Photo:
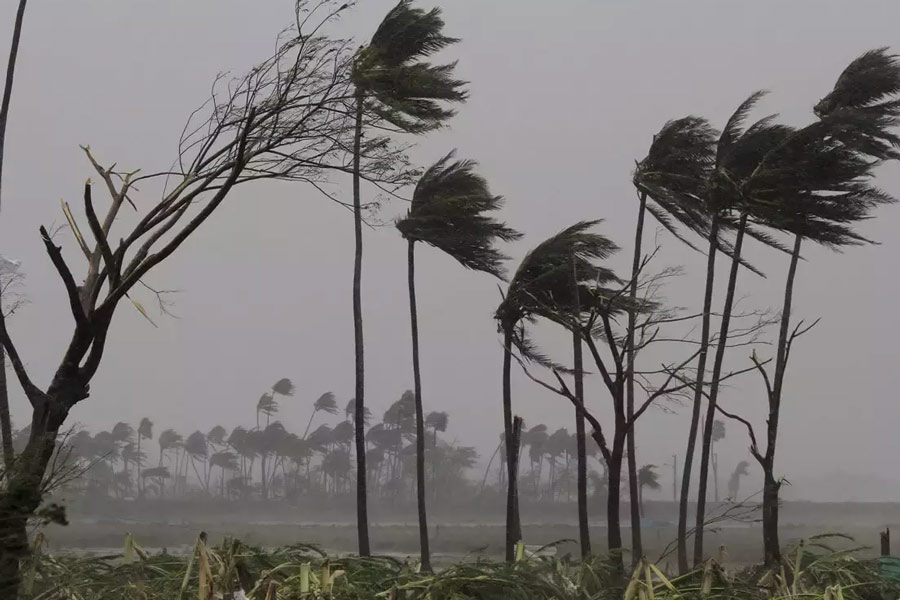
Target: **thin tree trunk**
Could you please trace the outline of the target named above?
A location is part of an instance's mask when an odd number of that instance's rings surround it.
[[[740,262],[743,241],[748,217],[748,213],[744,211],[741,215],[736,235],[730,272],[717,342],[702,440],[701,461],[699,475],[697,507],[694,540],[694,566],[699,565],[703,559],[704,528],[710,457],[717,399],[724,360]]]
[[[415,284],[414,241],[409,239],[408,246],[408,277],[410,312],[413,368],[416,420],[416,469],[417,501],[419,528],[421,563],[422,571],[431,572],[430,555],[426,509],[425,458],[425,435],[419,354],[416,295]]]
[[[42,484],[46,470],[56,447],[57,434],[68,413],[65,407],[68,399],[76,394],[62,386],[57,394],[32,399],[34,406],[31,433],[26,447],[18,459],[16,467],[7,479],[6,487],[0,495],[0,598],[16,598],[21,580],[20,562],[28,553],[27,522],[40,505],[43,495]]]
[[[769,401],[769,415],[767,421],[767,443],[765,457],[760,463],[764,470],[763,515],[764,558],[766,565],[775,564],[781,560],[778,532],[778,519],[780,483],[774,476],[774,468],[782,391],[788,356],[787,350],[790,342],[790,324],[793,290],[800,253],[802,237],[798,235],[795,239],[785,289],[784,301],[780,323],[778,347],[776,353],[776,368],[772,392]]]
[[[764,561],[767,566],[778,564],[781,560],[778,527],[779,495],[780,484],[774,477],[772,465],[770,461],[764,468],[763,511],[763,530],[764,552]]]
[[[356,99],[356,116],[354,140],[353,173],[353,190],[355,246],[353,288],[353,307],[355,354],[355,391],[356,395],[355,434],[357,470],[357,520],[359,556],[367,556],[371,555],[368,526],[366,479],[366,453],[364,423],[365,416],[364,411],[364,349],[361,295],[362,257],[363,249],[361,199],[360,190],[360,161],[363,120],[363,95],[357,90]]]
[[[711,457],[711,461],[713,473],[714,487],[714,501],[719,504],[720,500],[719,489],[718,466],[718,459],[713,446]]]
[[[619,573],[624,573],[623,552],[623,543],[621,529],[620,507],[622,455],[625,446],[624,439],[615,441],[608,464],[608,486],[607,509],[608,539],[608,549],[610,553],[610,558]]]
[[[506,538],[506,548],[505,557],[508,562],[512,562],[515,557],[515,545],[519,540],[517,535],[518,527],[516,520],[518,512],[517,501],[515,469],[515,456],[516,450],[513,444],[513,419],[511,403],[511,390],[512,326],[506,328],[504,337],[503,380],[503,410],[507,474]]]
[[[5,353],[1,344],[0,347],[0,438],[2,438],[2,444],[3,462],[6,472],[9,473],[13,469],[14,457],[14,450],[12,440],[12,429],[8,395]],[[0,295],[0,310],[2,310],[2,295]]]
[[[492,455],[486,468],[484,476],[480,488],[480,495],[483,493],[489,473],[491,467],[493,462],[500,450],[504,442],[500,442],[495,450]]]
[[[592,554],[590,536],[587,503],[587,463],[585,421],[583,416],[576,408],[577,475],[577,496],[579,529],[581,552],[582,558],[586,558]],[[573,332],[573,355],[575,386],[575,394],[579,403],[583,405],[584,397],[582,340],[580,332]]]
[[[709,344],[709,335],[715,271],[715,260],[718,246],[719,218],[716,213],[712,219],[709,236],[708,258],[701,329],[701,337],[698,355],[698,362],[689,435],[682,470],[682,483],[680,492],[677,540],[677,555],[680,575],[687,573],[689,568],[687,545],[687,515],[693,458],[699,425],[703,394],[703,388]]]
[[[6,131],[16,63],[27,0],[20,0],[13,29],[13,34],[9,56],[2,102],[0,106],[0,190],[2,190],[3,163]],[[6,373],[5,349],[0,344],[0,436],[2,436],[2,448],[4,465],[7,472],[13,467],[14,453],[12,443],[12,430],[8,396],[8,384]],[[0,194],[0,202],[2,202],[2,194]]]
[[[639,212],[636,226],[631,285],[629,292],[630,301],[626,339],[626,418],[631,425],[627,435],[627,462],[629,482],[630,510],[633,558],[635,562],[643,555],[641,532],[642,507],[639,501],[640,492],[638,478],[636,452],[636,423],[632,423],[634,412],[635,395],[634,384],[634,377],[636,313],[635,309],[637,298],[638,279],[640,274],[642,255],[642,241],[647,193],[641,193],[639,200]]]

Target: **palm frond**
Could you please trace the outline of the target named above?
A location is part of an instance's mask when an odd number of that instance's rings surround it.
[[[504,199],[490,193],[486,180],[475,172],[476,162],[468,160],[453,160],[455,152],[451,152],[425,171],[414,190],[410,209],[407,216],[398,220],[396,226],[405,239],[424,242],[445,252],[467,268],[486,272],[501,278],[504,274],[503,262],[508,258],[494,247],[495,240],[513,241],[521,237],[520,233],[484,213],[501,209]]]

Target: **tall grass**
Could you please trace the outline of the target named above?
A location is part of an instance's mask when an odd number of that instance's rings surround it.
[[[31,559],[25,566],[25,597],[34,600],[185,600],[189,599],[254,600],[322,599],[449,600],[579,600],[608,599],[643,600],[689,598],[871,600],[900,597],[900,584],[880,575],[877,561],[859,560],[856,548],[836,549],[828,544],[834,540],[824,537],[812,539],[791,550],[780,567],[729,572],[712,559],[699,570],[673,579],[647,560],[639,561],[630,578],[623,580],[609,561],[602,558],[585,561],[527,553],[520,546],[518,562],[511,564],[479,560],[459,563],[433,574],[419,572],[418,563],[390,558],[329,557],[314,547],[299,544],[268,551],[230,539],[215,547],[208,546],[202,533],[189,556],[146,552],[128,535],[122,553],[110,556],[55,556],[44,553],[39,536]]]

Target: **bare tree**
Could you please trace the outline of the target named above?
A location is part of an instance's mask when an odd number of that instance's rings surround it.
[[[13,598],[19,583],[19,560],[27,551],[26,522],[41,506],[43,477],[57,447],[59,433],[73,406],[89,397],[89,387],[106,351],[107,336],[116,308],[153,269],[174,253],[210,216],[237,185],[259,179],[301,180],[324,190],[329,170],[351,171],[353,123],[343,108],[353,92],[348,66],[353,58],[347,41],[327,38],[319,31],[345,7],[323,1],[312,5],[298,4],[297,29],[280,35],[275,54],[235,80],[216,79],[209,101],[192,115],[183,131],[173,166],[162,172],[141,176],[138,171],[125,172],[101,165],[87,146],[83,150],[110,197],[102,219],[97,213],[90,179],[83,188],[84,215],[92,240],[83,235],[74,214],[64,202],[64,211],[86,264],[82,282],[77,284],[72,265],[45,227],[40,227],[41,239],[63,285],[75,328],[48,387],[38,387],[8,330],[5,318],[0,314],[0,338],[33,411],[29,438],[0,497],[0,596]],[[366,178],[390,184],[405,159],[387,144],[366,154],[362,171]],[[164,182],[162,197],[139,215],[136,224],[114,233],[123,204],[128,203],[137,210],[134,197],[139,183]]]

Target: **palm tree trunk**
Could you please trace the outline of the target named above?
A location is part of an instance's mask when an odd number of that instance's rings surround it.
[[[5,137],[15,69],[25,10],[27,0],[20,0],[14,25],[12,41],[8,61],[3,97],[0,106],[0,188],[2,188],[2,180]],[[12,430],[8,396],[8,384],[6,374],[5,350],[0,344],[0,437],[2,437],[2,450],[5,469],[9,472],[13,465],[14,453],[12,442]]]
[[[517,521],[518,513],[516,484],[517,480],[515,470],[516,464],[515,455],[517,451],[513,443],[513,418],[511,404],[511,390],[512,326],[508,326],[504,334],[503,385],[503,410],[507,471],[506,539],[506,551],[505,555],[508,562],[513,562],[515,557],[515,546],[519,539],[519,526]]]
[[[622,453],[623,453],[625,439],[615,440],[608,464],[608,485],[607,508],[608,540],[608,549],[610,553],[610,559],[619,573],[624,573],[624,568],[622,552],[623,546],[620,510]]]
[[[781,397],[788,356],[788,346],[791,340],[790,324],[793,290],[802,241],[802,236],[796,236],[787,277],[779,333],[774,381],[769,404],[769,413],[767,421],[767,443],[765,455],[760,463],[764,470],[763,515],[764,558],[766,565],[777,564],[781,559],[778,532],[778,516],[780,483],[774,476],[774,464],[780,413]]]
[[[425,435],[419,354],[416,295],[415,286],[414,239],[408,241],[408,278],[414,384],[416,420],[416,470],[417,500],[421,561],[421,569],[427,572],[431,572],[427,518],[426,513],[425,466]]]
[[[689,435],[682,470],[682,482],[679,501],[679,514],[677,538],[677,555],[680,575],[688,573],[687,534],[687,515],[693,458],[699,425],[703,394],[703,388],[709,344],[709,335],[715,271],[715,260],[718,249],[719,214],[713,214],[709,235],[708,259],[701,327],[701,336]]]
[[[635,438],[636,424],[632,423],[634,412],[635,393],[634,386],[634,377],[636,313],[635,308],[637,297],[638,280],[641,270],[643,229],[647,194],[642,192],[639,199],[639,211],[635,233],[635,243],[632,270],[632,278],[629,291],[630,305],[628,313],[628,323],[626,335],[626,418],[631,425],[627,435],[627,463],[629,482],[630,512],[632,541],[632,552],[635,562],[643,555],[641,532],[642,507],[639,501],[640,492],[638,479]]]
[[[12,441],[12,428],[8,397],[8,389],[7,385],[5,351],[0,344],[0,438],[2,438],[2,445],[3,463],[7,474],[12,470],[14,461],[14,451]],[[0,304],[2,304],[2,295],[0,295]]]
[[[579,532],[582,559],[586,558],[592,554],[590,537],[587,504],[587,463],[585,421],[583,415],[576,409],[577,474],[577,493]],[[580,333],[576,331],[573,335],[573,360],[575,383],[575,394],[579,403],[583,405],[584,398],[582,341]]]
[[[359,555],[368,557],[371,553],[368,526],[366,477],[366,453],[364,423],[364,390],[364,348],[361,294],[362,258],[363,250],[361,200],[360,189],[360,166],[364,95],[357,89],[354,142],[353,171],[354,234],[355,242],[353,288],[353,306],[355,357],[355,432],[357,475],[357,520]]]
[[[744,211],[741,215],[736,235],[730,272],[717,342],[702,440],[701,462],[700,466],[694,544],[694,565],[699,565],[703,559],[704,525],[711,446],[717,399],[728,336],[739,268],[743,241],[748,217],[748,213]]]

